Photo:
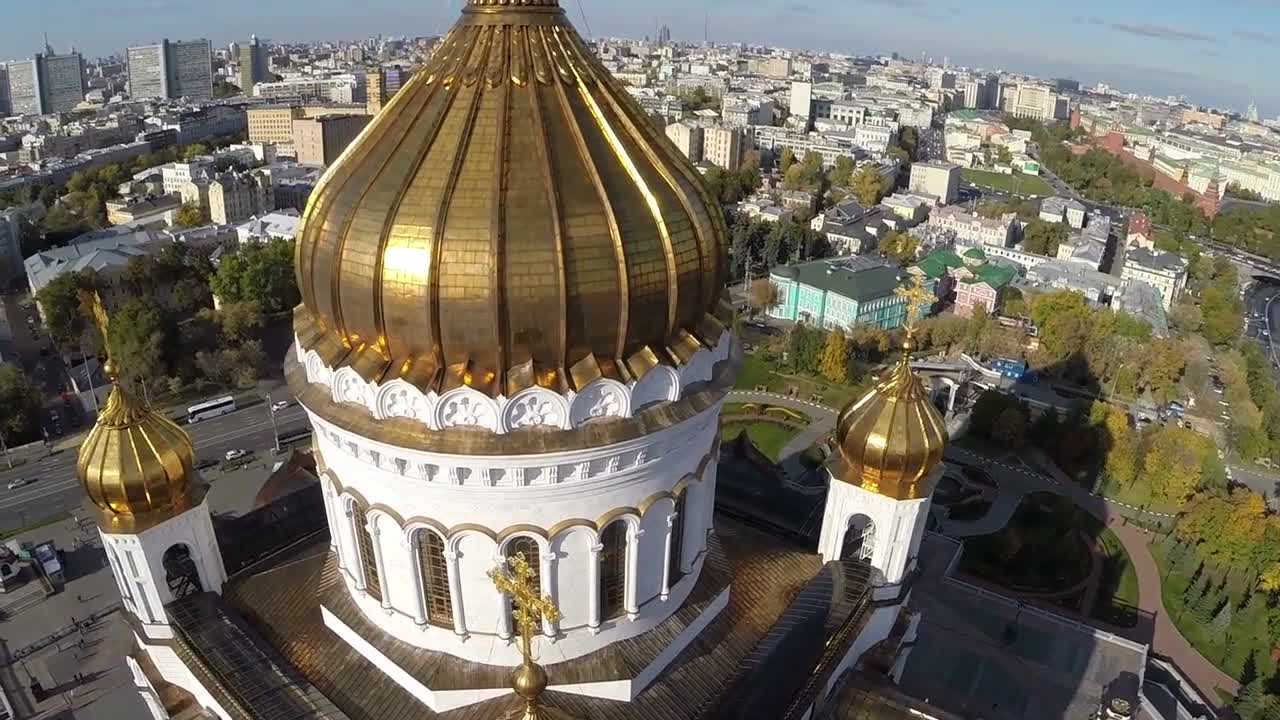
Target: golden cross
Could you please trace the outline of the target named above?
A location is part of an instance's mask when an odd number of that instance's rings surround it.
[[[508,569],[500,566],[491,569],[488,574],[497,589],[509,597],[514,605],[513,613],[522,644],[522,655],[526,664],[532,664],[532,639],[535,631],[543,619],[552,622],[558,621],[562,615],[550,597],[540,597],[534,582],[534,572],[523,552],[518,552],[507,560]]]
[[[107,358],[103,366],[103,370],[111,380],[115,380],[116,368],[110,353],[109,328],[110,322],[108,314],[99,292],[95,290],[91,293],[83,290],[80,295],[82,306],[86,308],[92,316],[102,338],[102,354]]]
[[[914,331],[920,319],[923,309],[930,307],[936,302],[936,295],[924,288],[920,276],[913,276],[909,284],[895,289],[895,295],[905,300],[907,305],[907,331]]]

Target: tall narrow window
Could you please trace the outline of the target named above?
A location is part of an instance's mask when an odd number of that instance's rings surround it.
[[[422,585],[422,592],[425,599],[429,624],[443,628],[454,629],[450,591],[443,542],[438,535],[428,530],[419,530],[416,537],[417,558]]]
[[[625,593],[627,525],[624,520],[617,520],[610,524],[601,535],[602,549],[599,556],[599,598],[601,619],[606,620],[621,616],[625,610]]]
[[[540,561],[538,543],[532,537],[523,536],[513,539],[506,547],[506,557],[511,558],[522,552],[532,572],[532,584],[537,590],[541,595]],[[512,632],[518,632],[518,621],[515,614],[518,606],[513,597],[511,601],[512,617]]]
[[[365,588],[369,595],[380,601],[382,600],[382,593],[378,571],[375,550],[375,539],[368,525],[366,513],[358,504],[352,504],[352,517],[359,555],[359,559],[363,572]]]
[[[675,500],[674,517],[671,527],[671,531],[668,578],[668,587],[674,586],[682,576],[682,562],[684,538],[684,522],[686,507],[687,491],[681,491]]]
[[[841,559],[852,559],[869,563],[874,550],[875,532],[874,522],[868,517],[864,515],[857,515],[850,519],[841,554]]]

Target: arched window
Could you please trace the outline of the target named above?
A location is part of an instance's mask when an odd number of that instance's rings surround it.
[[[849,526],[846,532],[841,554],[841,559],[850,559],[868,562],[874,551],[875,531],[874,522],[868,517],[864,515],[855,515],[849,522]]]
[[[167,585],[173,598],[178,599],[193,594],[203,592],[200,576],[194,560],[191,555],[189,547],[184,544],[175,544],[166,550],[162,558],[162,565],[165,571]]]
[[[381,602],[382,594],[375,550],[375,539],[369,527],[366,513],[358,504],[352,503],[352,519],[359,556],[359,561],[363,571],[365,590],[370,595]]]
[[[686,507],[687,491],[681,491],[675,498],[674,517],[671,527],[671,533],[668,575],[668,588],[673,587],[682,576],[682,563],[684,539],[684,522]]]
[[[527,536],[521,536],[513,539],[507,544],[505,554],[507,558],[513,558],[522,552],[532,572],[532,583],[541,595],[540,563],[539,548],[535,539]],[[511,601],[512,617],[512,631],[518,634],[518,623],[515,613],[518,607],[513,597]]]
[[[107,544],[106,548],[110,563],[118,581],[122,596],[125,601],[126,605],[132,608],[132,599],[131,579],[125,576],[123,567],[119,560],[119,556],[113,546]]]
[[[416,537],[417,560],[422,584],[421,590],[425,599],[429,624],[443,628],[454,629],[450,591],[443,542],[436,533],[424,529],[417,532]]]
[[[625,587],[626,567],[627,523],[622,520],[615,520],[601,534],[602,549],[599,556],[599,598],[601,619],[606,620],[621,616],[625,610]]]

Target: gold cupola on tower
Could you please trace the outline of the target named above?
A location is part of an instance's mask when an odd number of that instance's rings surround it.
[[[831,468],[833,478],[896,500],[920,499],[930,496],[934,490],[932,472],[942,459],[948,437],[946,426],[923,384],[910,367],[910,356],[914,348],[915,325],[921,307],[931,304],[936,298],[917,285],[897,292],[907,300],[910,318],[901,357],[888,374],[863,396],[842,410],[837,419],[836,439],[839,445],[838,456]]]
[[[88,498],[98,511],[100,527],[107,531],[134,531],[163,521],[198,504],[201,489],[194,476],[193,447],[188,434],[173,421],[148,407],[120,384],[113,361],[109,358],[102,367],[113,383],[113,387],[90,432],[80,447],[77,462],[77,476]],[[100,301],[94,298],[94,311],[105,339],[106,319]]]
[[[334,370],[349,366],[367,381],[384,383],[401,377],[424,391],[441,392],[464,384],[495,397],[536,385],[573,391],[602,376],[629,381],[659,364],[681,365],[705,344],[716,344],[731,313],[722,302],[726,273],[727,234],[718,201],[708,195],[697,171],[594,56],[554,0],[471,0],[432,58],[396,95],[322,178],[304,214],[295,254],[302,301],[294,316],[298,343]]]

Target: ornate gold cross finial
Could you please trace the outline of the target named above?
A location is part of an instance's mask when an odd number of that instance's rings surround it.
[[[907,322],[906,327],[909,333],[915,330],[925,308],[931,307],[936,301],[936,295],[924,288],[922,279],[918,276],[913,276],[909,284],[895,289],[895,295],[904,299],[907,305]]]
[[[534,581],[535,575],[523,552],[518,552],[515,556],[507,559],[507,568],[500,566],[491,569],[488,574],[497,589],[509,597],[514,606],[513,614],[521,640],[522,665],[513,674],[513,690],[525,700],[525,708],[519,717],[523,720],[534,720],[550,716],[538,707],[538,698],[547,685],[546,672],[533,661],[532,642],[533,635],[543,619],[554,622],[560,619],[560,612],[550,597],[540,597]]]
[[[107,359],[103,365],[103,370],[110,380],[116,381],[117,369],[110,352],[109,330],[110,320],[106,309],[99,292],[95,290],[91,293],[87,292],[81,293],[81,302],[90,312],[102,338],[102,350]]]

